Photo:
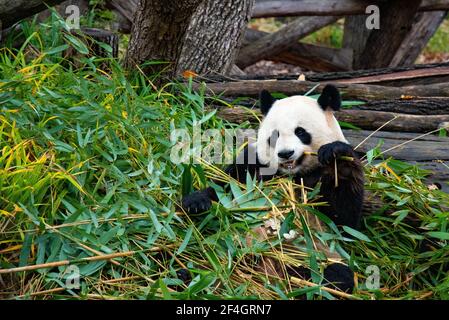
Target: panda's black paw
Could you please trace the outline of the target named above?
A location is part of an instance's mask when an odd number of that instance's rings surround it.
[[[203,191],[196,191],[184,197],[182,201],[182,206],[187,213],[190,214],[195,214],[204,212],[209,210],[211,206],[211,200],[207,192]]]
[[[321,146],[318,151],[318,160],[321,164],[326,166],[331,164],[340,157],[345,156],[354,157],[354,151],[352,147],[348,144],[340,141],[337,141]]]
[[[324,283],[327,287],[332,288],[336,288],[341,291],[348,293],[352,292],[355,286],[354,279],[354,274],[352,270],[347,266],[339,263],[335,263],[328,266],[324,271]]]

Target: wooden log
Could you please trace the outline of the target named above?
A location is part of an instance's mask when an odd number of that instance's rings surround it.
[[[335,85],[342,93],[343,98],[347,100],[354,99],[365,101],[376,100],[384,100],[401,99],[401,97],[409,98],[432,97],[449,97],[449,83],[445,83],[428,85],[408,86],[399,88],[393,87],[387,87],[376,85],[354,84],[345,84],[335,83]],[[207,90],[215,94],[220,94],[233,97],[244,96],[257,97],[261,90],[267,90],[271,92],[277,92],[292,95],[304,94],[314,88],[314,93],[320,93],[325,84],[320,84],[315,82],[292,80],[247,80],[243,81],[218,83],[206,83],[205,85]],[[204,84],[195,83],[193,88],[197,89]]]
[[[363,110],[342,110],[335,113],[337,120],[349,123],[363,129],[376,130],[383,126],[383,130],[391,131],[404,132],[425,133],[439,129],[441,124],[449,121],[449,114],[443,115],[413,115],[379,111]],[[220,116],[231,122],[240,123],[247,121],[254,123],[258,121],[255,115],[261,115],[255,110],[250,110],[240,107],[235,107],[231,108],[226,108],[219,111]],[[449,130],[449,125],[445,127]]]
[[[370,33],[366,42],[364,50],[360,54],[360,68],[365,69],[387,67],[389,66],[398,50],[406,37],[409,33],[412,27],[413,19],[417,12],[422,0],[397,0],[393,1],[381,2],[379,5],[380,17],[380,29],[373,29]]]
[[[240,68],[244,68],[261,60],[278,54],[288,49],[293,44],[298,42],[298,40],[338,20],[338,17],[301,17],[290,23],[276,32],[265,36],[240,50],[236,63]]]
[[[421,52],[425,47],[430,39],[434,34],[447,15],[447,11],[436,11],[432,12],[425,12],[419,13],[415,16],[411,31],[407,35],[390,63],[390,67],[409,65],[413,65]]]
[[[423,84],[424,85],[445,82],[449,82],[449,63],[437,63],[433,64],[422,64],[410,66],[361,70],[332,72],[309,73],[305,72],[305,77],[307,81],[318,82],[362,83],[365,84],[372,84],[392,86],[402,86]],[[249,80],[296,80],[299,75],[283,75],[281,76],[240,76],[233,79],[234,81]],[[207,77],[212,81],[229,81],[224,77],[217,75]]]
[[[314,0],[299,0],[291,1],[282,0],[280,1],[270,1],[256,2],[253,11],[253,18],[279,17],[296,16],[322,16],[345,15],[359,15],[364,14],[367,6],[378,3],[380,1],[364,0],[322,0],[318,1]],[[449,0],[423,0],[419,8],[419,11],[449,10]]]
[[[351,78],[353,79],[336,79],[335,82],[348,84],[355,83],[390,85],[423,84],[446,82],[449,78],[449,66],[437,66],[439,67],[429,68],[415,69],[375,75],[370,75]]]
[[[133,21],[134,13],[137,7],[138,1],[139,0],[110,0],[106,3],[107,7],[111,8],[115,10],[125,17],[131,22]]]
[[[344,28],[343,43],[342,47],[353,50],[352,59],[352,69],[360,69],[360,56],[364,49],[369,35],[371,31],[370,29],[366,28],[366,22],[367,16],[363,15],[358,15],[354,16],[350,16],[345,18]]]
[[[432,135],[427,135],[420,138],[421,134],[390,132],[386,132],[380,131],[373,134],[370,138],[360,145],[372,132],[366,131],[343,130],[345,136],[354,147],[360,146],[356,150],[364,153],[380,145],[379,150],[384,153],[384,158],[392,157],[399,160],[422,162],[445,161],[449,161],[449,137],[440,137]]]
[[[411,99],[376,100],[364,102],[363,104],[351,106],[351,110],[366,110],[389,112],[414,115],[449,115],[449,98],[413,98]],[[249,108],[251,108],[258,103],[256,98],[248,98],[246,99],[240,99],[237,105]],[[229,98],[223,97],[222,99],[232,105],[235,98]]]
[[[449,115],[413,115],[379,111],[363,110],[342,110],[335,113],[337,120],[347,122],[364,129],[375,130],[383,126],[383,130],[392,131],[405,132],[426,133],[438,129],[440,124],[441,123],[449,121]]]
[[[304,43],[299,43],[295,42],[287,49],[275,55],[265,58],[269,60],[300,66],[305,70],[322,71],[337,71],[350,70],[352,62],[352,49],[338,49]],[[268,33],[253,29],[246,29],[243,47],[248,45],[268,35]]]
[[[352,110],[367,110],[402,113],[404,114],[421,115],[449,115],[449,98],[439,98],[435,99],[431,98],[427,98],[423,99],[418,98],[416,99],[399,99],[391,100],[369,101],[362,105],[352,107]]]
[[[61,3],[66,0],[16,0],[12,1],[8,0],[0,0],[0,29],[2,28],[6,29],[22,19],[29,17],[44,10],[49,6],[52,6]]]

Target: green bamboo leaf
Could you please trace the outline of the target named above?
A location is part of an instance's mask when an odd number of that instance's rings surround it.
[[[367,236],[360,232],[351,228],[348,226],[343,226],[343,230],[347,232],[347,233],[360,240],[368,242],[372,242],[371,241]]]

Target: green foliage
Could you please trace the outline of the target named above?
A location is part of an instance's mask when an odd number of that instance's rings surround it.
[[[174,128],[238,128],[221,120],[206,109],[209,102],[226,104],[215,98],[191,90],[191,86],[172,83],[160,88],[153,84],[153,79],[139,73],[127,74],[116,61],[87,56],[89,48],[65,32],[64,22],[56,19],[52,23],[39,26],[22,24],[27,43],[19,50],[2,49],[0,55],[0,269],[35,265],[66,260],[80,268],[82,286],[78,292],[66,288],[67,265],[15,274],[15,282],[26,299],[34,293],[37,298],[180,299],[254,298],[285,299],[305,295],[309,298],[330,299],[337,298],[320,288],[321,270],[327,263],[323,253],[314,246],[320,244],[341,255],[358,273],[360,286],[353,297],[362,299],[383,298],[448,298],[448,195],[428,188],[422,181],[426,173],[411,165],[391,159],[375,161],[380,152],[371,151],[366,168],[368,190],[382,199],[384,205],[365,220],[365,229],[360,232],[347,228],[345,236],[319,209],[323,204],[317,196],[319,189],[304,190],[287,179],[277,179],[262,184],[248,177],[246,183],[231,181],[229,190],[213,185],[221,199],[206,214],[188,217],[178,208],[181,195],[208,184],[211,177],[227,179],[218,168],[205,165],[174,165],[170,160],[171,147],[170,134]],[[312,269],[315,286],[294,287],[286,280],[272,281],[254,263],[262,257],[278,257],[283,265],[302,265]],[[266,241],[248,243],[254,228],[267,223],[267,218],[280,220],[279,235]],[[381,290],[371,291],[364,286],[365,268],[376,264],[381,270]],[[64,51],[69,47],[79,52],[76,70],[72,61],[64,60]],[[182,268],[189,268],[193,281],[186,286],[178,277],[177,271]],[[129,253],[125,256],[88,262],[84,258],[115,253]],[[322,220],[328,228],[321,230],[313,229],[310,216]],[[284,236],[293,230],[299,233],[292,242]],[[54,289],[52,294],[38,293]],[[424,241],[426,250],[419,250]],[[109,69],[101,70],[106,63]]]

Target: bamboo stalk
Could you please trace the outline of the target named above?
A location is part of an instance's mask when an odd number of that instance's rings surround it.
[[[7,269],[0,269],[0,274],[5,274],[21,272],[26,271],[32,271],[47,268],[51,268],[68,265],[77,263],[81,263],[99,261],[108,260],[121,257],[131,256],[137,253],[142,252],[154,251],[158,251],[163,250],[159,247],[154,247],[154,248],[142,250],[123,252],[120,253],[106,254],[100,256],[96,256],[78,259],[70,260],[65,260],[47,263],[35,265],[28,266],[18,267]]]

